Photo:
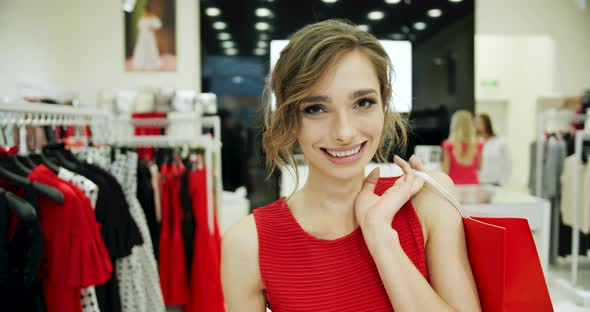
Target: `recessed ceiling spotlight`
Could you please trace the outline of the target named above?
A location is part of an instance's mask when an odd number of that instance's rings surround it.
[[[361,30],[364,31],[368,32],[370,28],[368,25],[364,24],[359,24],[361,25],[357,25],[356,27]]]
[[[462,0],[449,0],[450,2],[457,3],[462,2]]]
[[[255,28],[260,31],[267,30],[270,28],[270,24],[269,24],[266,22],[258,22],[255,24]]]
[[[396,4],[402,1],[400,0],[386,0],[384,1],[388,4]]]
[[[322,0],[322,2],[327,3],[335,3],[339,0]]]
[[[266,48],[268,47],[268,43],[265,41],[259,41],[257,45],[259,49],[260,48]]]
[[[439,9],[434,8],[436,9],[431,9],[427,11],[427,15],[432,18],[436,18],[441,16],[442,15],[442,11]]]
[[[218,34],[218,39],[221,40],[227,40],[231,39],[231,35],[230,34],[226,32],[223,32]]]
[[[218,16],[221,14],[221,10],[219,8],[215,7],[210,7],[205,10],[205,14],[208,16],[213,16],[211,17]]]
[[[410,28],[408,26],[404,26],[403,25],[402,30],[404,33],[408,33],[410,32]]]
[[[367,18],[371,20],[380,20],[384,18],[385,16],[384,12],[380,11],[372,11],[367,14]]]
[[[225,48],[233,48],[235,47],[235,43],[232,41],[225,41],[221,43],[222,47]]]
[[[234,48],[228,48],[230,49],[226,49],[225,52],[226,55],[234,55],[238,54],[238,50]]]
[[[395,33],[391,35],[391,38],[395,40],[402,40],[404,39],[404,35],[399,33]]]
[[[224,22],[218,21],[213,23],[213,28],[219,30],[225,29],[227,26],[228,25]]]
[[[257,8],[255,11],[255,15],[259,17],[268,17],[272,15],[272,11],[270,9],[266,8]]]
[[[426,29],[427,25],[426,23],[422,22],[417,22],[415,23],[414,23],[413,27],[417,30],[422,30]]]
[[[232,82],[236,84],[241,84],[244,80],[244,78],[240,76],[233,76],[232,78]]]
[[[270,39],[269,35],[265,33],[261,33],[259,36],[260,40],[268,40]]]
[[[262,48],[256,48],[254,51],[255,55],[264,55],[266,54],[266,50]]]

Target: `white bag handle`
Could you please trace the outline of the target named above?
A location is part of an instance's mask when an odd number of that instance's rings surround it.
[[[434,187],[457,209],[463,218],[468,218],[470,217],[462,208],[458,201],[457,201],[449,194],[447,190],[443,187],[431,177],[427,174],[423,172],[413,169],[414,174],[418,177],[424,180]]]

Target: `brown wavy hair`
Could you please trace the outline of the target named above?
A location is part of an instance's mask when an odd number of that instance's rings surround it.
[[[266,156],[266,166],[270,176],[278,168],[291,165],[295,170],[297,180],[297,168],[293,153],[299,132],[301,119],[299,108],[302,100],[311,94],[313,87],[326,72],[332,71],[344,55],[355,50],[364,53],[373,65],[380,85],[380,93],[385,114],[384,127],[379,148],[375,156],[378,162],[387,162],[386,158],[394,146],[402,150],[406,148],[408,126],[407,119],[401,114],[391,111],[388,104],[392,97],[391,80],[393,76],[393,67],[387,53],[377,39],[369,33],[361,30],[346,21],[336,20],[327,20],[303,27],[291,36],[288,44],[283,50],[269,77],[264,96],[266,100],[264,130],[262,138],[262,146]],[[274,93],[276,100],[276,111],[271,110],[270,92]]]

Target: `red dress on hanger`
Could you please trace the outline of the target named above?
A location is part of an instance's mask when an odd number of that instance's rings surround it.
[[[189,186],[192,199],[194,216],[196,220],[194,253],[191,269],[191,300],[185,311],[192,312],[220,312],[225,311],[223,295],[221,284],[220,265],[220,239],[218,223],[215,214],[213,217],[213,227],[211,230],[208,223],[208,206],[206,169],[200,169],[192,170],[189,176]]]
[[[186,258],[184,248],[184,239],[182,235],[182,230],[183,214],[180,199],[181,176],[185,169],[175,164],[163,164],[160,171],[161,175],[161,193],[162,223],[160,241],[160,258],[159,267],[160,279],[165,305],[183,305],[187,303],[188,297],[188,279],[186,269]]]
[[[47,311],[72,312],[81,311],[81,288],[105,283],[110,277],[112,270],[112,264],[100,233],[100,225],[96,220],[88,199],[81,191],[72,185],[59,179],[56,174],[44,165],[40,165],[31,171],[28,180],[37,181],[54,187],[64,194],[64,203],[58,203],[44,197],[39,197],[39,214],[42,230],[45,237],[45,251],[42,265],[41,280],[46,308]]]

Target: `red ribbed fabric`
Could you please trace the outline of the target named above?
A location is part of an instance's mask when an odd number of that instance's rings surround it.
[[[364,241],[360,226],[344,237],[332,240],[319,239],[304,231],[298,223],[287,206],[285,197],[266,206],[253,210],[258,234],[259,258],[262,279],[266,288],[266,295],[273,312],[324,312],[393,311],[375,264]],[[411,202],[407,202],[399,211],[392,222],[392,226],[398,233],[402,248],[424,277],[428,279],[422,232],[420,224]],[[375,193],[381,195],[395,182],[396,178],[381,178],[377,184]]]

